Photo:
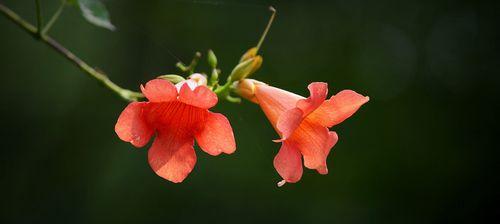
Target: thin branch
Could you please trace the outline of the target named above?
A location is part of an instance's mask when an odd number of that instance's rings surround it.
[[[65,0],[62,0],[59,7],[58,8],[47,24],[45,26],[43,29],[42,34],[44,35],[48,33],[48,32],[52,26],[57,20],[65,7],[66,3]]]
[[[143,97],[142,93],[132,91],[121,87],[112,82],[106,75],[96,70],[90,66],[71,52],[48,35],[43,35],[43,33],[38,34],[38,29],[28,22],[23,19],[17,14],[2,4],[0,2],[0,12],[5,15],[5,16],[24,30],[31,35],[35,37],[39,37],[38,39],[49,46],[61,55],[63,56],[87,74],[94,78],[106,87],[114,92],[118,95],[123,99],[127,101],[135,101],[138,99]]]
[[[35,27],[31,24],[27,22],[21,18],[15,13],[11,10],[2,4],[0,2],[0,11],[9,19],[20,27],[31,35],[35,36],[35,35],[37,31],[36,27]]]
[[[42,27],[42,20],[41,11],[40,2],[39,0],[35,0],[36,8],[37,27],[37,33],[39,37],[41,37]]]

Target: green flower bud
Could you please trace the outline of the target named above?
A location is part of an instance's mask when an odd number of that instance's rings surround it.
[[[217,64],[217,60],[216,56],[212,50],[209,50],[208,53],[207,57],[208,59],[208,63],[211,68],[216,68]]]
[[[209,86],[213,86],[217,84],[218,84],[219,73],[218,73],[217,69],[213,68],[212,71],[209,81]]]
[[[256,55],[257,57],[257,53],[258,49],[257,47],[252,47],[254,48],[251,48],[245,52],[245,54],[240,58],[240,62],[242,62],[255,57]]]
[[[255,58],[251,58],[251,59],[244,61],[238,64],[232,71],[230,76],[229,77],[229,81],[237,81],[242,79],[246,77],[252,72],[254,65]]]

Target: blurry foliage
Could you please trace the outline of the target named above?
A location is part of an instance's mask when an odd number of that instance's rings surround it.
[[[71,4],[77,4],[81,12],[83,17],[89,22],[94,25],[105,28],[110,30],[114,30],[117,28],[110,22],[110,17],[105,5],[99,0],[69,0],[68,2]]]

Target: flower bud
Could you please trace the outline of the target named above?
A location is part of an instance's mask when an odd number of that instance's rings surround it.
[[[240,59],[240,63],[249,59],[253,58],[258,55],[257,54],[258,48],[256,47],[252,47],[254,48],[251,48],[245,52],[245,53]]]
[[[211,68],[216,68],[217,64],[217,59],[213,51],[209,49],[207,57],[208,59],[208,63]]]
[[[253,69],[255,59],[253,58],[252,58],[238,64],[232,71],[229,77],[229,82],[236,81],[243,79],[249,75]]]
[[[209,81],[209,86],[213,86],[212,87],[217,84],[218,84],[219,75],[219,71],[218,73],[217,69],[213,68],[212,71]]]
[[[180,82],[185,81],[185,79],[181,76],[173,74],[169,74],[165,75],[162,75],[157,77],[157,78],[166,80],[174,84],[176,84]]]
[[[254,73],[261,67],[263,60],[261,56],[258,55],[245,61],[241,62],[235,67],[231,73],[230,78],[230,80],[235,81],[236,81],[247,78],[249,76]]]
[[[261,66],[263,62],[263,58],[259,55],[258,54],[255,58],[254,56],[254,60],[251,72],[248,74],[250,75],[256,72]]]

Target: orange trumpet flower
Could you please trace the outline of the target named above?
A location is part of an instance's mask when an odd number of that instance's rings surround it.
[[[351,90],[344,90],[327,100],[327,83],[319,82],[311,83],[308,87],[311,95],[307,98],[251,79],[243,79],[237,86],[238,93],[243,97],[259,105],[281,138],[274,141],[282,143],[280,150],[274,159],[274,166],[283,180],[278,183],[279,187],[287,182],[294,183],[300,180],[303,172],[302,163],[303,157],[305,167],[316,170],[321,174],[328,174],[326,160],[331,148],[336,144],[338,137],[336,133],[327,129],[340,123],[352,115],[365,103],[369,101],[369,97],[363,96]]]
[[[147,144],[154,133],[156,133],[156,137],[148,153],[149,164],[156,174],[167,180],[177,183],[182,182],[192,170],[196,162],[196,156],[193,146],[195,138],[202,151],[214,156],[224,153],[230,154],[234,152],[236,147],[231,125],[225,116],[219,113],[211,113],[208,109],[216,105],[218,101],[217,95],[206,87],[206,78],[196,73],[189,80],[178,83],[175,87],[171,82],[161,79],[155,79],[148,82],[145,86],[141,86],[142,91],[149,102],[131,102],[124,110],[119,117],[115,127],[115,131],[121,140],[129,142],[136,147],[142,147]]]

